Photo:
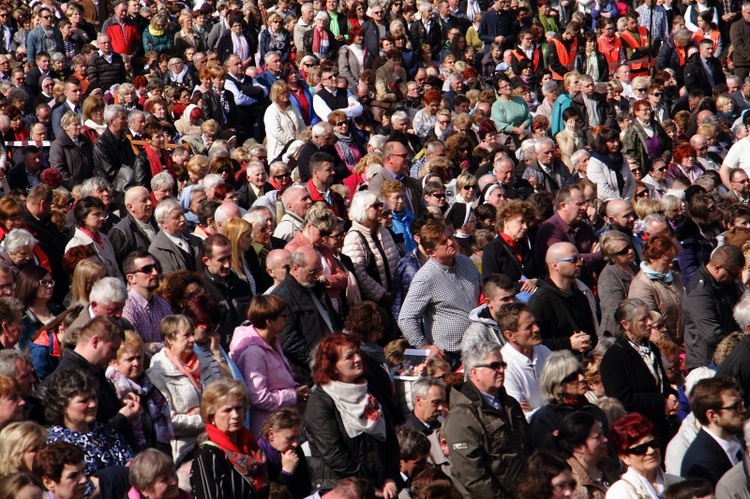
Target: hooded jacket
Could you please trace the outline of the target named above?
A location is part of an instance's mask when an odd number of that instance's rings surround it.
[[[471,324],[464,333],[461,344],[461,350],[464,351],[468,348],[477,343],[486,341],[496,343],[502,346],[506,345],[506,341],[496,322],[492,317],[487,305],[481,305],[470,312],[469,317]]]

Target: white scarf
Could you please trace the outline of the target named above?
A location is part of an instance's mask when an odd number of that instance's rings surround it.
[[[102,134],[103,134],[106,129],[106,125],[102,124],[100,125],[94,122],[90,119],[84,122],[84,126],[94,130],[101,135]]]
[[[348,436],[354,438],[363,433],[367,433],[381,441],[385,441],[386,435],[386,426],[384,416],[380,405],[373,395],[368,393],[368,387],[366,381],[359,384],[331,381],[324,385],[320,385],[321,389],[331,397],[340,415]]]
[[[187,65],[183,65],[183,68],[180,73],[174,73],[170,68],[169,72],[169,76],[172,81],[176,83],[183,83],[186,75],[188,71],[188,69]]]
[[[247,41],[244,36],[239,36],[232,32],[231,33],[231,37],[233,44],[234,49],[234,53],[239,56],[242,61],[247,60],[250,56],[249,51],[249,47]]]

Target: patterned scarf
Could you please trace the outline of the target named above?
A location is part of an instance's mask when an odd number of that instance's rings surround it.
[[[324,30],[320,32],[317,28],[313,28],[313,33],[312,50],[314,55],[320,59],[324,59],[328,53],[330,44],[328,37],[328,33]]]
[[[206,433],[211,442],[223,450],[227,458],[233,466],[258,493],[268,489],[269,484],[266,474],[267,459],[265,455],[258,445],[257,441],[251,432],[242,426],[237,434],[239,445],[234,443],[227,434],[220,430],[213,424],[207,423],[205,427]]]
[[[381,441],[385,441],[386,435],[386,426],[381,407],[377,399],[368,392],[368,386],[366,382],[356,383],[345,383],[337,381],[332,381],[319,387],[332,398],[339,413],[348,436],[354,438],[362,433],[366,433]]]
[[[103,240],[100,233],[98,231],[96,234],[92,233],[89,229],[83,226],[79,226],[78,229],[93,240],[100,248],[104,248]]]

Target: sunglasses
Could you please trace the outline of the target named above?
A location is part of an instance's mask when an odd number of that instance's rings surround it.
[[[627,453],[632,455],[641,456],[647,453],[649,448],[653,449],[656,451],[660,450],[659,446],[659,442],[656,438],[652,440],[637,446],[627,449]]]
[[[666,329],[666,325],[663,323],[656,323],[651,326],[652,329],[657,329],[661,330],[662,329]]]
[[[462,187],[463,190],[472,190],[470,189],[476,190],[476,187],[478,186],[471,184],[473,185],[467,185]]]
[[[661,97],[662,95],[663,94],[659,92],[655,92],[650,95],[652,95],[657,97]]]
[[[150,274],[155,270],[159,273],[159,266],[156,264],[150,264],[137,269],[135,269],[133,273],[137,273]]]
[[[636,198],[647,197],[648,197],[649,193],[648,190],[644,190],[644,191],[637,192],[635,196]]]
[[[568,375],[562,379],[562,383],[569,383],[578,381],[579,377],[585,373],[581,370],[578,370]]]
[[[744,401],[740,399],[734,404],[730,406],[722,407],[721,406],[720,410],[726,410],[734,412],[739,412],[744,406]]]
[[[340,121],[333,123],[333,126],[339,126],[348,124],[348,122],[344,120],[342,121]]]
[[[566,262],[570,262],[576,264],[582,261],[582,257],[579,255],[574,255],[574,256],[558,259],[554,261],[557,263]]]
[[[278,179],[291,178],[291,173],[287,173],[289,172],[277,175],[274,175],[273,179]]]
[[[614,255],[623,256],[627,254],[631,250],[631,246],[629,244],[621,250],[617,252],[614,253]]]
[[[434,197],[438,199],[442,199],[445,198],[445,194],[432,194],[432,197]]]
[[[43,287],[54,287],[55,285],[55,281],[53,280],[49,280],[41,279],[43,280],[39,280],[39,285]]]
[[[655,170],[661,172],[665,172],[669,169],[665,166],[662,167],[658,168]]]
[[[636,91],[641,92],[646,92],[647,90],[647,88],[635,88],[632,90]]]
[[[376,209],[382,209],[384,205],[382,202],[375,202],[369,207]]]
[[[507,363],[503,361],[494,361],[494,362],[483,364],[479,364],[474,366],[474,367],[479,368],[489,368],[496,371],[500,369],[500,368],[505,369],[507,368]]]

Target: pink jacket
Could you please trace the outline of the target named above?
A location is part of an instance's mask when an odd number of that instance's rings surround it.
[[[260,439],[260,429],[271,411],[284,407],[293,407],[297,404],[296,383],[293,378],[290,366],[282,351],[278,338],[274,339],[270,345],[260,336],[253,326],[242,326],[235,329],[234,335],[230,347],[230,357],[237,365],[248,388],[250,407],[250,430]]]

